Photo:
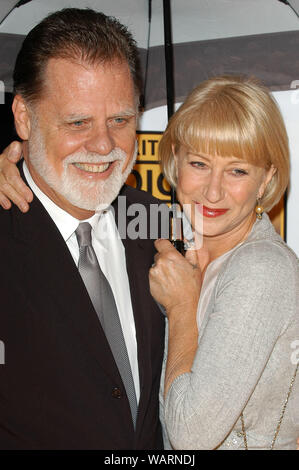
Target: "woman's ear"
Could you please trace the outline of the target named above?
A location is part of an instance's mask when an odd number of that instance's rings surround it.
[[[16,95],[13,100],[12,109],[14,116],[16,130],[20,138],[25,141],[29,139],[31,127],[31,123],[28,108],[24,100],[20,95]]]
[[[176,147],[173,143],[171,146],[171,147],[174,160],[174,164],[176,172],[176,178],[178,175],[178,160]]]
[[[259,199],[262,198],[265,192],[267,186],[270,182],[277,171],[277,167],[276,169],[272,164],[270,168],[270,169],[266,171],[263,182],[262,183],[259,190],[258,197]]]
[[[176,151],[175,144],[173,144],[171,145],[172,153],[173,154],[175,161],[177,158],[176,154],[177,152]]]

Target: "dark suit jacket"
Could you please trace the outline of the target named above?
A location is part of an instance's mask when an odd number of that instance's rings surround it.
[[[28,213],[23,214],[15,206],[9,211],[0,210],[0,339],[5,345],[5,364],[0,366],[0,449],[162,449],[162,440],[158,412],[158,394],[164,342],[164,319],[149,292],[148,271],[153,261],[154,251],[153,240],[123,240],[126,252],[127,264],[136,329],[141,392],[136,432],[133,428],[129,405],[122,382],[107,342],[82,280],[69,251],[57,228],[37,198],[34,198]],[[147,194],[125,186],[121,194],[126,196],[128,203],[141,202],[148,208],[153,199]]]

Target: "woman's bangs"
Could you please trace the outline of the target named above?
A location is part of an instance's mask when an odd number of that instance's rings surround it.
[[[211,109],[202,109],[196,113],[193,112],[181,120],[177,133],[178,143],[185,146],[196,153],[201,153],[211,155],[217,155],[223,157],[234,157],[257,166],[266,166],[263,157],[265,154],[264,142],[254,122],[250,119],[239,114],[233,109],[228,112],[227,106],[224,114],[221,108],[211,113]]]

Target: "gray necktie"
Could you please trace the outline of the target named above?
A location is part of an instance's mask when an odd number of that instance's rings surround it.
[[[91,243],[91,225],[87,222],[79,223],[76,233],[80,251],[78,268],[94,307],[97,313],[109,344],[122,379],[130,405],[134,427],[136,426],[137,410],[137,402],[133,378],[127,350],[115,301],[111,287],[100,267],[94,250]]]

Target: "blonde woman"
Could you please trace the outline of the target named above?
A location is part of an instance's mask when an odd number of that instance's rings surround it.
[[[171,447],[178,449],[296,449],[296,438],[299,433],[299,376],[295,379],[297,356],[292,354],[299,338],[299,271],[297,258],[274,230],[267,213],[282,197],[289,182],[289,155],[287,134],[278,108],[268,91],[251,79],[230,77],[219,77],[206,81],[194,90],[170,121],[160,145],[161,164],[167,179],[176,189],[180,204],[191,209],[188,216],[193,230],[203,245],[187,253],[185,258],[175,250],[167,240],[157,240],[156,245],[158,252],[150,272],[151,293],[166,310],[168,319],[168,334],[162,390],[164,401],[161,414],[165,424],[165,437]],[[285,413],[282,408],[287,400]],[[202,225],[196,220],[202,218]]]

